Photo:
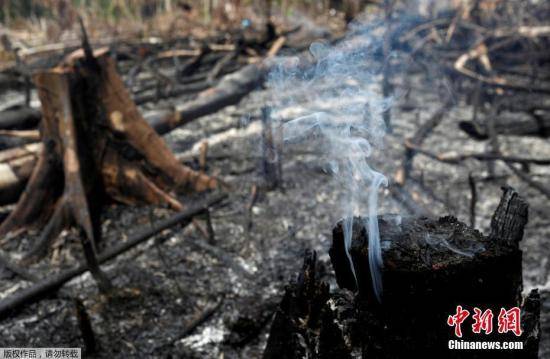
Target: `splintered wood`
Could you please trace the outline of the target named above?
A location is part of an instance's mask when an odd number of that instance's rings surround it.
[[[80,229],[82,242],[88,265],[102,289],[110,288],[108,281],[99,268],[95,253],[95,244],[101,237],[100,216],[102,206],[112,200],[127,204],[143,204],[166,205],[179,211],[184,207],[175,196],[175,191],[187,190],[200,191],[217,188],[217,180],[203,173],[197,172],[179,163],[164,141],[144,119],[138,111],[115,68],[115,63],[105,52],[96,57],[90,54],[71,58],[71,63],[38,73],[33,77],[42,104],[43,118],[41,129],[42,146],[36,146],[41,151],[36,165],[21,198],[10,215],[0,226],[0,236],[31,227],[45,226],[39,239],[26,259],[35,260],[46,254],[50,244],[64,228],[73,225]],[[26,153],[23,157],[33,156]]]

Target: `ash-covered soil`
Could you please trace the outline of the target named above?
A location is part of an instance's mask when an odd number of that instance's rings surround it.
[[[205,139],[209,141],[207,172],[221,177],[232,186],[228,199],[211,209],[215,239],[207,239],[193,224],[183,228],[175,227],[102,266],[117,288],[108,298],[100,294],[88,273],[68,283],[58,295],[41,301],[0,322],[0,347],[82,347],[83,343],[75,316],[74,297],[81,298],[90,317],[98,348],[93,357],[105,358],[120,357],[259,358],[265,346],[271,316],[282,294],[283,287],[302,265],[302,253],[308,248],[315,249],[328,278],[333,278],[328,254],[332,227],[341,216],[342,189],[327,172],[314,144],[301,143],[285,147],[283,157],[283,188],[272,191],[262,191],[260,130],[261,107],[271,103],[274,94],[268,89],[255,91],[239,105],[201,119],[171,133],[166,138],[172,148],[189,164],[197,165],[198,144]],[[525,292],[539,286],[543,298],[541,358],[550,357],[550,246],[547,239],[549,228],[547,199],[518,179],[503,165],[495,163],[498,180],[482,180],[489,175],[487,164],[469,160],[459,165],[446,165],[418,155],[414,161],[413,178],[406,186],[414,196],[437,216],[453,215],[468,223],[470,198],[468,175],[471,171],[478,179],[477,226],[483,233],[488,230],[490,218],[498,203],[503,183],[514,186],[530,203],[530,217],[523,243]],[[409,137],[441,104],[437,88],[418,81],[407,99],[398,99],[392,109],[393,132],[386,136],[383,147],[374,153],[371,164],[391,179],[403,157],[403,139]],[[127,239],[129,234],[171,214],[168,209],[113,206],[105,211],[103,248]],[[486,150],[487,142],[474,142],[457,129],[458,120],[471,119],[471,108],[458,102],[424,145],[434,152]],[[75,231],[63,232],[48,257],[27,269],[41,278],[61,269],[70,267],[82,259],[81,250]],[[550,144],[543,140],[528,138],[501,137],[502,152],[521,155],[547,157],[550,153]],[[0,296],[5,297],[30,284],[5,269],[0,269]],[[36,235],[30,234],[3,241],[3,249],[17,259],[28,250]],[[379,213],[406,213],[387,190],[382,190]],[[532,167],[532,176],[543,183],[550,174],[545,167]],[[249,214],[248,209],[254,185],[259,187],[259,195]],[[190,325],[202,318],[202,323],[189,332]],[[191,204],[197,197],[188,196],[182,202]]]

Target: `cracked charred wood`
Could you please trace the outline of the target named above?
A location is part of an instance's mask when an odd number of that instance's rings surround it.
[[[475,341],[481,334],[486,341],[521,341],[524,347],[522,351],[469,351],[468,358],[537,358],[540,335],[540,297],[535,289],[522,301],[522,275],[520,242],[527,219],[527,204],[513,188],[503,188],[504,193],[493,217],[490,234],[486,236],[451,217],[444,217],[437,220],[421,217],[379,216],[384,265],[382,269],[383,291],[380,303],[372,292],[368,258],[368,233],[363,219],[357,217],[353,224],[350,253],[354,268],[353,272],[344,245],[342,222],[336,225],[330,255],[339,287],[330,293],[312,290],[323,285],[314,279],[320,275],[313,264],[315,258],[307,255],[301,276],[302,280],[294,281],[287,287],[272,326],[264,357],[291,358],[345,358],[354,357],[392,359],[423,355],[429,357],[464,358],[464,352],[449,350],[449,341]],[[448,321],[459,305],[474,314],[473,308],[492,309],[495,323],[501,309],[519,308],[522,333],[518,336],[512,333],[499,333],[496,326],[491,333],[475,334],[472,329],[473,319],[469,316],[462,326],[462,337],[457,337]]]
[[[511,246],[519,247],[519,242],[523,239],[524,228],[528,221],[528,204],[512,187],[502,187],[503,193],[500,202],[491,219],[491,231],[488,237],[495,241],[502,241]]]
[[[32,144],[21,147],[12,149],[6,151],[0,152],[0,205],[13,203],[17,201],[22,191],[24,190],[28,180],[32,173],[36,162],[39,156],[40,144]]]
[[[521,253],[518,248],[518,244],[486,237],[452,217],[443,217],[437,220],[424,217],[418,218],[388,215],[379,217],[384,264],[381,274],[384,282],[383,299],[384,304],[401,301],[401,296],[413,296],[428,302],[436,301],[440,304],[446,305],[453,300],[476,304],[501,302],[508,305],[518,302],[521,291]],[[352,263],[346,257],[342,258],[344,238],[343,224],[339,222],[334,231],[333,245],[330,253],[339,286],[354,290],[352,283],[357,283],[358,292],[368,301],[376,302],[371,283],[371,275],[368,258],[368,236],[364,218],[354,218],[351,247],[349,251]],[[351,270],[353,264],[355,278]]]
[[[330,359],[334,358],[351,359],[352,355],[351,338],[345,324],[355,321],[354,294],[345,290],[329,294],[328,285],[318,279],[312,280],[320,276],[310,254],[306,254],[304,261],[304,266],[298,280],[292,282],[286,287],[284,296],[276,313],[272,324],[267,345],[262,358],[281,358],[286,359],[311,358]],[[300,282],[300,278],[306,278],[306,282]]]
[[[42,123],[42,150],[26,188],[16,207],[0,226],[0,234],[5,235],[13,231],[34,226],[45,226],[28,259],[37,259],[44,254],[51,243],[65,227],[74,225],[81,230],[81,238],[87,264],[102,290],[106,290],[110,287],[107,279],[99,268],[95,252],[95,244],[100,238],[100,216],[102,205],[112,200],[126,204],[165,204],[179,211],[183,205],[173,196],[173,191],[187,189],[199,191],[217,188],[217,180],[189,169],[178,162],[165,143],[147,123],[138,111],[115,68],[115,62],[105,54],[95,58],[90,51],[84,51],[85,56],[69,65],[37,73],[34,78],[41,102],[44,116]]]
[[[272,318],[274,313],[278,306],[278,301],[269,299],[265,302],[258,304],[257,297],[252,296],[248,298],[243,298],[245,301],[238,312],[229,314],[224,320],[227,331],[224,337],[224,344],[236,347],[243,347],[263,333],[264,328],[268,325]]]
[[[278,359],[312,357],[316,352],[313,340],[316,336],[313,331],[318,328],[322,309],[329,298],[329,289],[328,284],[320,280],[317,270],[317,262],[316,253],[307,251],[305,255],[302,270],[297,279],[293,280],[285,289],[285,293],[278,309],[275,314],[266,348],[263,355],[264,359],[278,358]]]
[[[304,257],[304,264],[298,278],[292,281],[285,289],[285,293],[275,314],[264,353],[263,359],[278,358],[311,358],[319,355],[319,338],[318,334],[320,326],[327,321],[331,314],[325,314],[329,295],[329,285],[321,280],[317,268],[317,256],[315,252],[307,251]],[[323,337],[337,338],[338,345],[331,347],[334,349],[339,348],[343,339],[336,334],[329,331],[336,329],[332,327],[324,332]],[[346,358],[350,355],[346,350],[340,351],[330,352],[339,358]]]
[[[371,343],[365,347],[368,354],[383,358],[397,358],[409,353],[452,353],[446,350],[448,341],[455,338],[450,327],[445,326],[448,316],[456,311],[456,305],[489,309],[498,314],[501,308],[521,307],[522,280],[521,253],[519,246],[527,219],[527,203],[511,188],[504,188],[504,193],[491,223],[491,232],[487,237],[450,216],[438,219],[403,217],[391,215],[379,216],[379,221],[384,265],[381,271],[383,285],[382,302],[378,303],[372,288],[368,254],[368,235],[364,219],[356,218],[353,223],[350,253],[352,264],[347,258],[341,221],[333,231],[333,243],[330,253],[338,284],[342,288],[355,291],[362,311],[370,313],[382,313],[375,319],[369,319],[361,325],[366,325],[369,332],[381,334],[376,338],[370,338]],[[495,340],[519,340],[527,344],[537,332],[525,327],[522,336],[494,333],[485,337]],[[521,353],[520,358],[537,358],[535,349]],[[475,334],[467,330],[462,340],[474,340]],[[538,317],[538,310],[524,307],[533,316]],[[376,346],[383,347],[382,352],[376,352]]]
[[[503,116],[497,119],[495,123],[495,133],[499,135],[516,136],[529,136],[546,138],[550,136],[550,117],[546,111],[544,113],[528,115],[514,116]],[[481,123],[476,123],[472,121],[461,121],[459,124],[459,128],[475,140],[485,140],[490,138],[487,126]]]
[[[517,303],[521,290],[521,252],[519,248],[523,228],[527,221],[527,204],[512,188],[506,188],[501,201],[493,217],[490,236],[486,236],[451,217],[443,217],[438,220],[422,217],[418,218],[393,215],[380,216],[379,221],[384,262],[382,273],[384,285],[383,301],[399,300],[400,295],[434,296],[434,287],[441,291],[441,297],[448,296],[447,300],[464,297],[465,302],[475,300],[477,294],[485,302]],[[330,251],[331,258],[339,286],[355,291],[357,283],[358,290],[367,300],[374,301],[374,294],[371,287],[371,276],[368,264],[368,236],[364,218],[355,218],[353,224],[352,239],[349,251],[356,277],[354,277],[344,246],[344,234],[342,221],[338,223],[333,232],[333,244]],[[415,281],[423,284],[412,289],[400,286],[403,280]],[[430,294],[424,293],[422,288],[429,290]],[[452,285],[456,289],[446,288]],[[472,298],[466,296],[471,292]],[[472,289],[464,291],[464,287]]]

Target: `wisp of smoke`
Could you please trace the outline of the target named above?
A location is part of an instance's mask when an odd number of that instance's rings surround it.
[[[319,146],[322,156],[343,192],[341,214],[343,218],[345,247],[352,271],[355,276],[355,269],[349,253],[354,214],[367,208],[366,222],[369,238],[369,264],[375,296],[381,301],[382,286],[381,271],[383,265],[377,216],[379,187],[388,183],[386,177],[371,167],[368,160],[374,150],[380,148],[385,129],[381,114],[388,109],[390,100],[383,98],[375,90],[379,84],[374,80],[376,63],[372,61],[373,51],[378,45],[368,31],[356,29],[344,40],[333,46],[315,42],[309,47],[314,60],[291,58],[281,59],[270,74],[268,84],[278,96],[272,117],[282,126],[283,137],[286,144],[308,141]]]

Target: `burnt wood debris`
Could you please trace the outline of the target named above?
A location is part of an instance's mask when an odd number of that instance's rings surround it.
[[[296,1],[262,2],[260,31],[247,30],[247,22],[205,33],[154,37],[100,38],[75,14],[76,37],[54,44],[18,49],[16,36],[0,27],[0,55],[7,52],[10,61],[0,60],[0,98],[19,97],[0,108],[0,280],[8,276],[11,283],[0,296],[0,334],[9,325],[30,326],[35,315],[37,323],[67,314],[77,333],[66,341],[82,347],[84,356],[102,357],[115,348],[106,325],[129,320],[127,316],[166,312],[180,325],[175,329],[151,328],[151,338],[143,335],[145,324],[136,325],[132,340],[143,342],[130,356],[175,357],[261,357],[265,359],[338,358],[541,358],[549,353],[548,284],[537,290],[530,277],[548,281],[549,259],[540,260],[541,273],[531,274],[525,264],[534,260],[526,247],[544,239],[550,211],[542,202],[550,198],[547,176],[550,156],[543,151],[522,148],[550,138],[550,25],[550,1],[453,1],[450,9],[439,11],[435,0],[421,13],[398,0],[313,2],[318,7],[330,6],[330,26],[293,19],[290,26],[278,16],[296,17],[288,7]],[[307,79],[306,68],[321,65],[308,50],[314,40],[337,45],[362,28],[352,20],[363,9],[378,15],[367,26],[375,39],[368,70],[377,93],[391,104],[381,114],[392,155],[382,159],[390,185],[379,194],[403,212],[378,215],[383,264],[381,301],[374,292],[369,264],[369,237],[366,218],[357,213],[351,229],[351,245],[346,249],[344,221],[328,222],[338,191],[318,193],[316,186],[325,183],[327,169],[309,163],[319,159],[310,147],[286,145],[282,129],[297,108],[288,107],[289,118],[277,117],[269,80],[274,68],[294,71]],[[135,297],[153,295],[155,300],[139,299],[137,311],[116,313],[118,301],[135,288],[116,284],[126,280],[115,268],[141,247],[150,262],[153,281],[171,280],[170,296],[156,288]],[[460,306],[493,310],[495,327],[490,335],[472,334],[470,320],[463,323],[463,336],[458,338],[448,320]],[[522,351],[449,351],[448,341],[522,342]],[[522,334],[498,333],[496,318],[502,308],[520,308]],[[105,214],[113,208],[117,215],[139,209],[139,225],[110,233]],[[171,257],[171,234],[192,248],[190,257]],[[193,334],[208,337],[214,327],[224,333],[195,354]],[[45,260],[63,245],[71,248],[63,266]],[[431,175],[432,166],[457,169],[446,186],[438,183],[450,177]],[[197,121],[226,110],[232,120],[206,125]],[[88,272],[92,280],[86,294],[77,293],[71,283],[84,280]],[[321,179],[296,192],[311,167]],[[171,141],[182,127],[194,134],[174,146]],[[290,208],[289,192],[304,197],[301,208]],[[198,277],[199,270],[205,283],[181,284],[180,276]],[[51,299],[64,301],[58,308],[35,313],[35,308],[48,308]],[[219,134],[226,136],[221,150],[209,140]],[[300,95],[289,89],[290,103],[300,105]],[[300,58],[299,66],[273,58]],[[187,8],[187,1],[165,1],[176,7]],[[72,251],[72,238],[78,239],[77,255]],[[242,145],[239,135],[257,147]],[[216,1],[204,2],[210,9]],[[272,10],[280,5],[282,15]]]
[[[528,204],[513,188],[503,188],[503,195],[491,221],[491,231],[487,236],[449,216],[436,219],[424,217],[403,217],[396,215],[380,215],[379,220],[384,263],[383,274],[384,287],[381,304],[377,300],[372,290],[368,261],[368,233],[360,217],[354,221],[350,253],[355,272],[354,277],[344,246],[342,222],[338,223],[333,231],[332,245],[329,252],[338,285],[337,289],[330,291],[327,283],[321,279],[317,268],[315,251],[306,253],[303,267],[297,278],[288,285],[274,318],[263,358],[350,358],[354,357],[401,358],[412,355],[421,355],[463,358],[463,353],[448,350],[447,342],[456,338],[451,328],[445,324],[447,317],[455,311],[457,305],[468,305],[472,307],[491,308],[495,314],[502,308],[521,307],[523,332],[519,338],[512,334],[490,334],[483,339],[522,341],[525,349],[519,353],[509,352],[471,352],[470,358],[538,358],[540,299],[537,291],[533,290],[526,298],[522,298],[522,253],[519,246],[527,220]],[[475,335],[465,330],[462,340],[475,340]]]

